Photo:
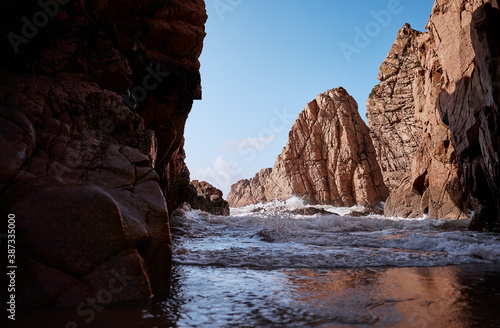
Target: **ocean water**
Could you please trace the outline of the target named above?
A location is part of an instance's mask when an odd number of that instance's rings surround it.
[[[110,306],[99,312],[89,326],[83,323],[72,308],[62,312],[43,312],[22,318],[43,327],[64,327],[68,320],[76,321],[79,327],[143,327],[152,328],[215,327],[303,327],[307,328],[366,327],[500,327],[500,234],[467,231],[469,220],[453,221],[445,220],[386,218],[381,216],[355,217],[344,216],[352,211],[362,211],[361,207],[345,208],[321,207],[336,214],[306,216],[293,214],[293,210],[309,207],[299,199],[293,198],[285,202],[276,202],[233,209],[227,218],[193,210],[178,210],[171,219],[173,235],[173,279],[171,296],[167,299],[154,300],[150,303],[125,308]]]
[[[354,210],[361,211],[362,207],[345,208],[321,207],[338,215],[314,215],[308,216],[293,214],[293,210],[306,207],[299,199],[293,198],[285,202],[275,202],[264,205],[259,204],[231,210],[231,217],[214,216],[200,211],[184,211],[182,217],[172,217],[175,235],[174,251],[174,263],[178,265],[188,265],[259,268],[264,269],[293,268],[316,269],[378,267],[417,267],[455,265],[475,263],[492,263],[500,261],[500,235],[467,231],[469,220],[446,220],[387,218],[381,216],[357,217],[343,216]]]
[[[172,218],[174,236],[174,287],[172,299],[160,304],[153,317],[163,317],[164,322],[176,327],[415,327],[500,327],[500,234],[471,232],[467,230],[469,220],[454,221],[446,220],[387,218],[380,216],[356,217],[344,216],[352,211],[362,211],[363,207],[343,208],[317,206],[337,214],[304,216],[291,213],[296,209],[307,207],[300,199],[293,198],[287,201],[255,205],[231,210],[231,217],[222,217],[191,210],[176,212],[181,216]]]

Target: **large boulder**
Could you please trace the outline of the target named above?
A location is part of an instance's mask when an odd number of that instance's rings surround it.
[[[198,209],[211,214],[218,215],[226,216],[230,214],[229,205],[227,201],[223,199],[223,192],[213,186],[207,182],[203,181],[194,180],[190,182],[191,195],[187,200],[193,209]]]

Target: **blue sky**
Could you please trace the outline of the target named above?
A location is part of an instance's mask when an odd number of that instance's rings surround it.
[[[415,29],[423,31],[432,9],[434,0],[363,0],[345,1],[323,0],[206,0],[208,19],[203,53],[200,57],[203,93],[203,100],[196,101],[186,124],[185,139],[186,161],[191,173],[191,179],[205,180],[223,191],[226,197],[232,184],[240,179],[253,177],[260,169],[274,166],[276,158],[286,144],[288,133],[300,111],[320,93],[332,88],[342,86],[357,100],[361,117],[366,120],[366,101],[371,90],[377,83],[378,68],[387,55],[399,29],[407,22]]]

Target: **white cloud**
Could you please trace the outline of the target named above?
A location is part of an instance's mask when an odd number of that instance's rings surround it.
[[[239,163],[235,161],[226,161],[222,156],[218,156],[214,162],[213,162],[211,167],[195,170],[191,174],[192,180],[199,180],[206,181],[210,183],[215,187],[223,191],[223,192],[226,197],[228,193],[232,184],[236,182],[242,178],[241,173],[241,169]]]

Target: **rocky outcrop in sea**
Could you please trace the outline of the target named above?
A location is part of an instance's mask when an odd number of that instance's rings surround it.
[[[187,201],[190,205],[192,209],[198,209],[203,211],[214,215],[227,216],[230,214],[229,205],[227,201],[223,199],[223,192],[210,184],[204,181],[194,180],[190,182],[190,197],[187,198]]]
[[[436,2],[424,33],[413,30],[407,23],[398,33],[396,40],[380,69],[378,77],[380,82],[372,91],[367,102],[367,114],[370,130],[368,134],[356,118],[336,125],[317,118],[324,108],[332,109],[328,100],[337,98],[323,93],[303,111],[292,129],[288,143],[272,169],[263,170],[250,180],[243,180],[233,185],[228,199],[231,206],[241,206],[285,198],[294,195],[310,200],[314,204],[330,204],[341,205],[373,203],[384,199],[386,184],[391,191],[385,205],[385,216],[445,218],[458,219],[467,217],[473,212],[471,229],[499,231],[500,205],[499,127],[500,77],[499,62],[500,28],[498,24],[500,13],[497,1],[479,0],[454,0],[444,3]],[[344,163],[364,168],[356,172],[345,168]],[[350,116],[349,111],[340,111],[329,118]],[[378,170],[383,175],[383,184],[378,181]],[[377,155],[372,160],[373,148]]]
[[[357,102],[342,88],[336,88],[318,95],[315,100],[311,101],[299,115],[290,132],[287,144],[277,159],[272,170],[267,169],[260,172],[252,180],[243,180],[232,186],[227,199],[231,206],[242,206],[252,203],[276,199],[285,200],[293,196],[303,198],[312,204],[325,204],[339,206],[351,206],[355,204],[368,205],[376,205],[385,200],[388,194],[388,189],[384,183],[373,145],[366,125],[358,113]]]

